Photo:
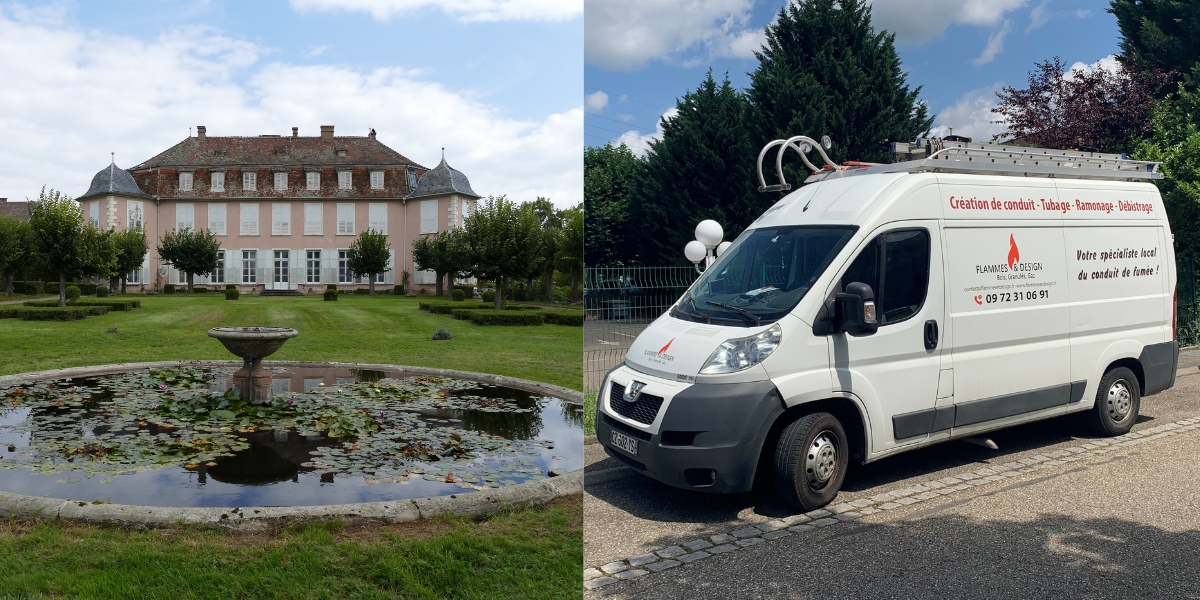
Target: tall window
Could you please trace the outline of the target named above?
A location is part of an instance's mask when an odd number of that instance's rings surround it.
[[[194,218],[194,205],[190,203],[180,203],[176,205],[176,228],[180,230],[187,229],[195,229]]]
[[[351,189],[352,185],[352,171],[339,171],[338,174],[338,183],[340,189]]]
[[[306,186],[308,190],[313,191],[320,189],[320,172],[306,172]]]
[[[127,209],[128,214],[127,229],[138,229],[143,227],[143,203],[140,201],[129,200],[128,202]]]
[[[382,189],[384,186],[384,171],[370,171],[370,184],[372,189]]]
[[[142,273],[142,269],[140,268],[130,272],[126,276],[126,283],[131,285],[136,284],[142,283],[141,278]]]
[[[212,283],[225,283],[225,250],[218,250],[217,255],[217,267],[214,272],[212,278]]]
[[[257,259],[257,250],[242,250],[242,283],[256,283]]]
[[[208,229],[215,235],[226,236],[226,204],[222,203],[213,203],[209,205],[209,218]]]
[[[180,172],[179,175],[179,190],[193,190],[193,173],[187,172]]]
[[[272,203],[272,235],[290,235],[290,204],[286,203]]]
[[[225,172],[213,172],[211,175],[211,191],[216,192],[225,192]]]
[[[387,234],[386,224],[387,218],[387,205],[383,203],[371,203],[369,206],[369,228],[378,233]]]
[[[321,250],[306,250],[306,283],[320,283]]]
[[[89,223],[95,227],[99,227],[99,201],[94,201],[90,203],[89,210]]]
[[[420,225],[420,234],[432,233],[436,233],[438,229],[437,209],[438,200],[422,200],[420,206],[420,214],[421,218]]]
[[[348,266],[348,250],[338,250],[338,283],[352,283],[352,273]]]
[[[257,187],[257,180],[255,172],[243,172],[242,176],[243,180],[242,184],[243,188],[243,191],[254,191]]]
[[[288,186],[288,174],[285,172],[276,172],[274,175],[274,186],[275,190],[279,191],[286,190]]]
[[[354,235],[354,204],[337,204],[337,220],[338,222],[337,235]]]
[[[240,235],[259,235],[258,222],[258,203],[242,203],[240,206]]]
[[[323,225],[322,221],[323,217],[322,203],[305,203],[304,216],[305,221],[304,230],[304,235],[323,235]]]

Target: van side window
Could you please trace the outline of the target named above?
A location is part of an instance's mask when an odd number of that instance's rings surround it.
[[[849,283],[860,282],[870,285],[875,294],[881,326],[902,321],[916,314],[923,304],[928,286],[930,251],[930,239],[928,231],[922,229],[893,231],[882,234],[869,243],[846,271],[840,282],[843,290]],[[884,266],[881,274],[879,267],[881,261]]]

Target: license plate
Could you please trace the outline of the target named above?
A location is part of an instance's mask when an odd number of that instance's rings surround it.
[[[637,456],[638,452],[638,440],[630,436],[615,430],[610,430],[610,443],[614,446],[628,453],[633,456]]]

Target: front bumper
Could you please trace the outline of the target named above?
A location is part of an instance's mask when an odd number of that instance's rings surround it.
[[[721,384],[702,383],[690,385],[665,399],[653,423],[646,425],[621,416],[611,406],[612,387],[622,393],[630,378],[646,383],[655,379],[625,368],[621,374],[615,371],[606,377],[597,406],[596,432],[598,440],[609,454],[648,476],[675,487],[715,493],[732,493],[749,491],[752,487],[761,451],[771,426],[785,408],[773,384],[768,381]],[[638,440],[636,456],[613,445],[611,438],[613,429]]]

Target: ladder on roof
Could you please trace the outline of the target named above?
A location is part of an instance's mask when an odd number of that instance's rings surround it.
[[[927,141],[932,152],[927,158],[888,164],[858,163],[834,164],[820,146],[830,148],[825,137],[820,144],[805,136],[795,136],[786,140],[776,140],[764,146],[758,158],[759,192],[787,191],[791,189],[782,172],[782,158],[788,148],[795,150],[812,173],[804,182],[809,183],[833,178],[880,173],[906,173],[937,172],[1011,176],[1132,181],[1160,179],[1164,176],[1159,170],[1161,163],[1126,159],[1118,154],[986,144],[932,139]],[[776,173],[780,184],[767,186],[762,174],[762,161],[770,148],[781,145],[776,157]],[[826,164],[818,169],[805,155],[815,146]]]

